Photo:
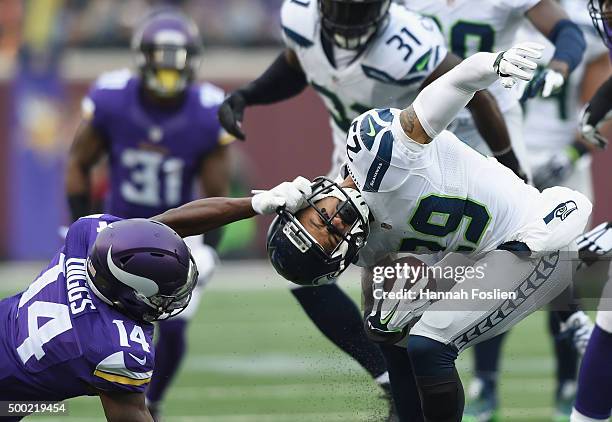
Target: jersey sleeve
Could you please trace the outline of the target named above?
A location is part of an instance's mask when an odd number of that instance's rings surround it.
[[[313,46],[316,32],[318,16],[317,4],[317,0],[285,0],[282,5],[281,10],[281,22],[282,36],[286,46],[291,49],[307,48]]]
[[[107,127],[114,117],[114,111],[118,109],[117,98],[117,93],[122,90],[125,89],[132,75],[128,69],[104,73],[97,79],[91,87],[88,93],[83,99],[81,103],[81,111],[83,119],[90,122],[100,132],[105,133]]]
[[[516,15],[522,15],[526,13],[530,9],[539,3],[542,0],[501,0],[501,4],[512,11]]]
[[[406,142],[404,138],[408,139],[399,125],[400,109],[373,109],[361,115],[352,122],[347,138],[347,170],[360,190],[364,192],[390,192],[398,188],[408,176],[411,165],[411,161],[417,158],[427,150],[427,145],[418,144],[413,141]]]
[[[439,28],[431,18],[412,12],[397,4],[393,4],[390,10],[391,18],[389,24],[383,33],[370,48],[367,58],[362,63],[362,69],[368,77],[386,83],[402,86],[418,86],[433,72],[446,56],[448,52],[446,46],[444,37]]]
[[[154,365],[153,332],[153,324],[138,323],[118,314],[114,314],[118,319],[100,318],[100,321],[92,321],[92,332],[98,333],[89,339],[84,353],[88,363],[88,372],[85,381],[96,389],[112,392],[139,393],[144,392],[152,376]],[[95,326],[98,322],[104,327]]]

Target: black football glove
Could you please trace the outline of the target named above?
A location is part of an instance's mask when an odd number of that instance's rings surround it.
[[[236,91],[228,96],[221,105],[218,111],[218,116],[221,126],[231,135],[241,140],[245,141],[245,135],[243,132],[241,127],[245,109],[247,104],[245,98],[239,91]]]

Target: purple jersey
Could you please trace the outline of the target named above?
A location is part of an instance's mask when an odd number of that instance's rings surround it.
[[[98,299],[91,291],[86,280],[86,258],[99,232],[118,218],[106,214],[80,218],[69,229],[64,245],[48,266],[24,292],[0,302],[0,400],[61,400],[78,396],[95,394],[95,389],[118,392],[144,392],[152,374],[154,362],[153,337],[153,324],[135,321]]]
[[[110,189],[106,207],[106,212],[125,218],[141,217],[147,218],[192,200],[194,183],[203,158],[218,146],[223,133],[217,118],[217,110],[224,97],[223,91],[212,84],[192,85],[188,88],[184,102],[178,109],[168,110],[143,102],[139,79],[126,70],[101,75],[83,102],[84,115],[109,143]]]

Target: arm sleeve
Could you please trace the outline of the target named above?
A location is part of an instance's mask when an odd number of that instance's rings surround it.
[[[586,123],[596,128],[604,118],[606,118],[612,109],[612,77],[611,77],[600,86],[593,97],[590,101],[590,114]]]
[[[464,108],[472,98],[475,92],[486,88],[499,78],[493,67],[497,54],[493,53],[478,53],[469,57],[445,74],[423,89],[416,98],[412,105],[417,116],[427,135],[433,138],[446,128],[460,110]]]
[[[239,90],[248,105],[263,104],[268,104],[273,103],[287,99],[297,95],[304,90],[307,84],[306,76],[302,70],[292,67],[288,62],[283,51],[260,77]]]

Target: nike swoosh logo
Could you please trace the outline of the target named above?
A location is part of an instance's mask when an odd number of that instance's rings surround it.
[[[153,280],[132,274],[119,268],[114,262],[111,255],[112,253],[112,245],[108,248],[107,259],[107,264],[112,275],[125,284],[147,297],[149,297],[158,293],[159,289],[158,285]]]
[[[370,129],[368,133],[367,134],[368,136],[372,136],[372,137],[376,135],[376,132],[374,126],[370,117],[368,117],[368,120]]]
[[[395,305],[391,311],[385,318],[380,320],[381,324],[383,325],[387,325],[387,324],[393,316],[395,313],[399,305],[399,300]]]
[[[145,365],[147,360],[146,354],[143,359],[140,359],[131,353],[128,354],[137,362],[141,365]]]

